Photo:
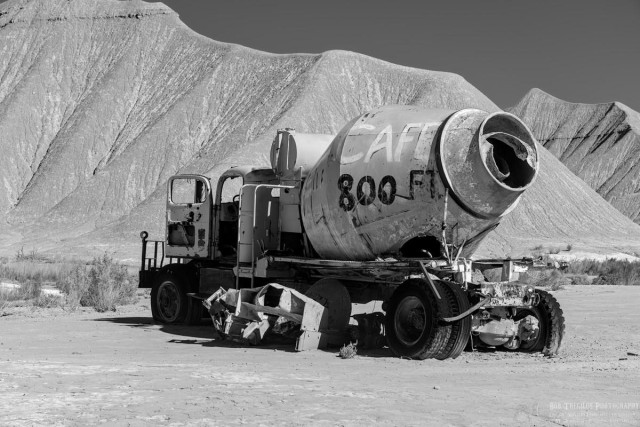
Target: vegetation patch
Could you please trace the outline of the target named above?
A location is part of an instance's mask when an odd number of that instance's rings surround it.
[[[558,270],[552,269],[554,270],[545,270],[533,271],[521,274],[519,282],[529,284],[537,288],[548,288],[554,291],[562,289],[566,286],[571,284],[570,279],[565,274]]]
[[[608,259],[604,261],[586,260],[574,261],[568,264],[567,273],[583,275],[596,277],[591,284],[598,285],[618,285],[629,286],[640,285],[640,262],[633,262],[625,260]]]
[[[128,272],[127,267],[113,260],[107,253],[102,256],[95,258],[89,266],[76,266],[72,271],[58,286],[67,296],[67,305],[72,309],[81,306],[89,306],[100,312],[109,311],[115,311],[117,305],[131,304],[136,302],[137,283]]]
[[[354,358],[357,354],[357,347],[354,343],[350,343],[347,345],[343,345],[339,352],[339,357],[343,359],[349,359]]]
[[[128,271],[127,266],[119,263],[107,254],[93,259],[91,263],[71,262],[52,262],[34,252],[25,255],[21,249],[12,261],[5,258],[0,260],[0,280],[5,283],[0,288],[0,315],[6,315],[10,307],[25,306],[44,308],[61,307],[65,309],[74,310],[81,306],[91,307],[100,312],[116,310],[116,306],[135,303],[137,299],[137,281]]]
[[[633,262],[625,260],[608,259],[603,261],[593,260],[577,260],[562,264],[560,268],[553,268],[554,263],[553,259],[547,257],[546,261],[550,268],[544,269],[533,269],[521,275],[519,281],[538,287],[557,290],[569,285],[616,285],[629,286],[640,285],[640,262]],[[557,267],[559,263],[555,262]]]

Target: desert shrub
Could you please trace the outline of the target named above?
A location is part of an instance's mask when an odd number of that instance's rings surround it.
[[[26,283],[19,285],[14,288],[6,289],[0,289],[0,292],[4,301],[9,301],[28,300],[38,298],[41,294],[41,284],[37,282],[31,281],[26,282]]]
[[[89,265],[76,262],[60,262],[56,263],[40,261],[37,255],[24,254],[20,250],[15,260],[4,264],[0,263],[0,278],[21,284],[13,289],[0,289],[0,308],[6,309],[12,301],[23,300],[34,306],[45,308],[63,306],[74,310],[79,306],[90,306],[101,312],[109,310],[115,310],[116,305],[122,305],[134,302],[137,298],[137,284],[128,271],[127,267],[118,263],[106,254],[93,260]],[[55,284],[58,289],[64,294],[64,298],[54,295],[42,293],[42,288],[45,283]]]
[[[569,278],[560,271],[554,269],[552,270],[544,270],[532,271],[521,274],[519,281],[523,283],[529,284],[537,288],[549,288],[555,291],[563,288],[571,283]]]
[[[571,285],[591,285],[593,281],[588,275],[582,274],[576,274],[574,275],[568,275]]]
[[[29,280],[22,284],[19,289],[21,296],[25,299],[35,299],[40,298],[42,290],[42,286],[41,282]]]
[[[70,272],[68,275],[58,282],[57,286],[66,296],[66,306],[72,310],[77,309],[81,304],[84,295],[87,293],[89,285],[89,280],[88,269],[86,265],[76,265]]]
[[[12,296],[14,293],[14,291],[0,288],[0,316],[4,316],[6,312],[6,310],[10,305],[11,300],[12,302]]]
[[[59,297],[54,297],[58,300],[53,302],[52,295],[46,295],[42,293],[42,287],[41,283],[34,281],[28,281],[14,288],[6,289],[0,289],[0,315],[4,315],[9,307],[26,304],[25,302],[34,306],[41,307],[49,307],[61,305],[62,299]]]
[[[502,275],[502,268],[489,268],[491,269],[486,269],[482,272],[484,276],[488,282],[497,282],[501,281]]]
[[[604,261],[590,260],[583,260],[571,262],[568,267],[568,272],[576,274],[583,274],[597,277],[592,284],[609,285],[623,285],[627,286],[636,285],[640,285],[640,262],[632,262],[625,260],[608,259]]]
[[[67,294],[67,303],[70,308],[74,308],[78,305],[89,306],[100,312],[109,311],[115,311],[117,305],[122,305],[134,302],[136,298],[137,285],[128,272],[126,266],[118,263],[106,253],[102,256],[95,258],[88,267],[79,266],[73,270],[66,280],[59,286],[62,291]]]
[[[58,295],[45,294],[43,293],[37,298],[33,300],[33,306],[41,308],[49,308],[60,307],[65,304],[65,299]]]
[[[15,261],[4,263],[0,263],[0,278],[20,283],[25,283],[29,281],[33,281],[41,283],[55,283],[61,280],[69,274],[76,264],[70,262],[62,263],[56,263],[36,261],[23,261]]]
[[[15,258],[16,262],[21,262],[25,261],[30,262],[40,262],[47,261],[47,257],[41,254],[34,248],[30,252],[26,253],[24,251],[24,247],[21,247],[21,249],[17,251]]]
[[[357,353],[357,348],[355,344],[354,343],[350,343],[347,345],[343,345],[339,352],[339,356],[343,359],[350,359],[355,357]]]

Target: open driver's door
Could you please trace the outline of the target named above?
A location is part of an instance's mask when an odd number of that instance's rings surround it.
[[[168,182],[167,201],[167,228],[165,253],[166,257],[199,258],[205,258],[209,256],[211,233],[211,225],[212,205],[211,186],[208,178],[200,175],[178,175],[170,178]]]

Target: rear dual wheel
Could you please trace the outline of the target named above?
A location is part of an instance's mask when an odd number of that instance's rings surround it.
[[[442,350],[436,355],[436,359],[443,360],[448,358],[455,359],[463,352],[470,337],[471,329],[471,315],[460,320],[449,323],[451,330],[449,338]],[[444,290],[440,295],[446,294],[448,308],[449,312],[445,317],[454,317],[463,313],[469,309],[470,305],[467,295],[458,284],[450,282],[441,281],[439,282]]]
[[[416,359],[438,358],[436,359],[456,358],[463,350],[470,333],[470,319],[449,323],[442,322],[442,318],[455,316],[468,309],[468,302],[464,293],[457,284],[439,281],[434,281],[435,287],[440,298],[437,297],[428,282],[423,279],[410,279],[400,286],[394,293],[388,303],[385,326],[388,345],[396,355]]]

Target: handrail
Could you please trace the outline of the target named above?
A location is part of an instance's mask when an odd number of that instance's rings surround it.
[[[144,231],[139,234],[142,240],[141,271],[147,271],[158,268],[158,258],[161,269],[164,264],[165,254],[165,242],[161,240],[148,240],[148,232]],[[147,256],[148,248],[148,243],[153,243],[154,247],[153,252],[153,256]],[[158,257],[158,248],[160,245],[160,257]],[[169,258],[170,262],[172,262],[172,258]]]
[[[242,214],[242,197],[244,188],[255,187],[253,198],[252,226],[251,257],[251,288],[254,287],[255,254],[255,237],[256,225],[257,199],[258,191],[262,189],[272,189],[276,188],[283,189],[294,189],[296,186],[291,186],[276,184],[244,184],[241,188],[240,192],[239,209],[238,222]],[[237,253],[238,253],[236,269],[236,289],[239,289],[240,265],[239,248],[240,243],[239,239],[240,233],[238,237]]]

